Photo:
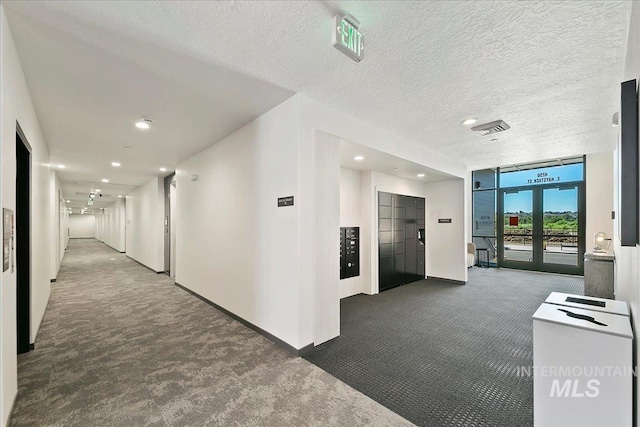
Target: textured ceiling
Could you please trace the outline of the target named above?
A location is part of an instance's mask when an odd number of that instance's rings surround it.
[[[186,110],[199,118],[190,125],[205,126],[206,102],[196,102],[207,89],[207,73],[195,71],[210,67],[235,71],[304,95],[456,159],[473,168],[511,164],[609,150],[615,145],[616,131],[610,126],[611,114],[616,111],[630,16],[630,2],[610,1],[575,1],[541,2],[512,1],[370,2],[252,2],[230,1],[206,2],[34,2],[6,3],[12,9],[48,24],[105,52],[105,58],[93,57],[90,62],[117,76],[96,94],[95,105],[81,105],[80,110],[96,107],[95,115],[105,114],[98,105],[106,94],[120,95],[119,86],[130,74],[108,64],[116,57],[135,62],[139,82],[149,73],[176,87],[151,85],[135,88],[145,100],[121,116],[121,120],[135,112],[169,118],[156,107],[176,98],[182,101],[170,112],[184,116]],[[348,59],[331,46],[332,17],[338,12],[349,13],[359,19],[366,41],[365,60],[359,64]],[[481,123],[503,118],[512,129],[493,137],[482,137],[460,123],[471,116]],[[264,96],[262,89],[237,97],[238,106]],[[212,122],[202,132],[202,138],[215,129]],[[273,100],[286,94],[278,91],[268,99]],[[68,56],[70,68],[76,69],[72,55]]]

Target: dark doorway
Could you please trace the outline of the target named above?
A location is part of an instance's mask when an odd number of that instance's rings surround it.
[[[164,194],[165,198],[164,209],[164,225],[165,229],[164,240],[164,270],[167,275],[174,277],[175,275],[175,263],[173,251],[173,243],[175,240],[174,226],[172,217],[174,213],[173,208],[176,202],[171,198],[175,199],[176,175],[173,173],[164,178]]]
[[[17,281],[16,290],[17,316],[17,354],[28,352],[30,348],[30,304],[31,270],[30,231],[31,207],[30,199],[31,179],[31,150],[18,125],[16,135],[16,225],[15,261]]]

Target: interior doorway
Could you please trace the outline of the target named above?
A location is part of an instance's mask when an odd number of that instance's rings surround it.
[[[19,126],[17,126],[16,137],[16,211],[15,218],[16,240],[15,244],[16,290],[17,342],[17,353],[21,354],[30,351],[30,307],[31,273],[31,233],[30,229],[31,213],[31,149]]]
[[[165,195],[164,212],[165,219],[164,222],[165,229],[164,242],[164,272],[171,277],[175,277],[175,214],[176,180],[175,173],[174,173],[164,178],[164,191]]]

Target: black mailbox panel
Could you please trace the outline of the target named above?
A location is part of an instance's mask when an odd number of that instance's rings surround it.
[[[340,232],[340,239],[341,243],[340,254],[340,279],[342,279],[359,276],[359,227],[341,227]]]

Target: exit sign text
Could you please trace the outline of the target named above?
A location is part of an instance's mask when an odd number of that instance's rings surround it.
[[[364,58],[364,37],[357,27],[346,18],[341,16],[335,16],[332,43],[334,47],[356,62],[361,62]]]

